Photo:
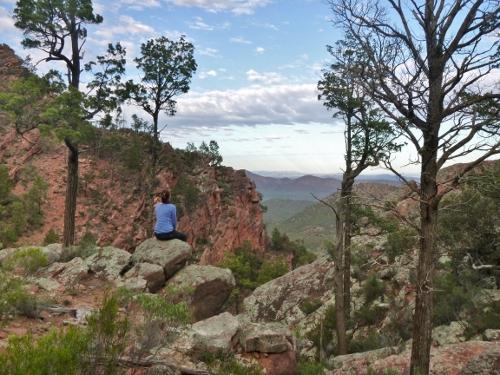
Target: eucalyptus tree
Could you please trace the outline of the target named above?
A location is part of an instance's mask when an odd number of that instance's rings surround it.
[[[317,85],[320,92],[319,98],[328,109],[334,111],[334,117],[342,120],[345,124],[344,138],[345,142],[345,164],[339,197],[334,208],[336,219],[336,243],[333,251],[335,267],[335,292],[336,326],[339,354],[347,354],[347,347],[346,323],[349,318],[351,299],[350,291],[351,287],[351,247],[352,227],[353,189],[356,178],[368,168],[377,166],[382,162],[389,159],[391,152],[399,151],[401,147],[397,142],[398,135],[392,125],[382,115],[380,109],[370,103],[369,97],[365,89],[358,83],[361,71],[366,58],[356,47],[356,41],[348,34],[345,39],[339,41],[328,49],[333,58],[333,62],[328,70],[324,72],[323,77]]]
[[[329,0],[336,20],[355,39],[359,48],[368,58],[361,82],[372,98],[397,125],[416,151],[420,168],[420,186],[409,185],[419,197],[420,211],[420,237],[411,361],[411,374],[429,374],[433,302],[433,282],[436,260],[436,240],[438,209],[442,197],[455,188],[463,176],[484,160],[500,152],[500,139],[498,75],[493,74],[500,63],[500,57],[498,28],[500,24],[500,3],[496,0],[425,0],[406,2],[399,0],[380,0],[368,3],[354,0]],[[465,161],[451,177],[438,180],[438,173],[445,164],[459,158]],[[401,173],[387,164],[403,180]]]
[[[176,97],[189,91],[192,77],[198,67],[194,57],[194,46],[183,37],[174,42],[166,37],[161,37],[149,40],[141,45],[141,55],[135,59],[137,68],[141,73],[140,81],[136,82],[129,82],[130,98],[152,118],[151,132],[153,141],[151,149],[152,163],[152,170],[154,175],[158,157],[158,151],[160,140],[160,133],[164,129],[160,129],[160,114],[165,113],[168,117],[176,114]]]
[[[67,184],[65,203],[63,241],[65,246],[73,244],[75,239],[75,220],[78,180],[79,142],[84,134],[79,130],[87,128],[84,124],[101,113],[108,113],[100,118],[104,124],[109,121],[110,115],[116,108],[119,102],[117,92],[114,88],[124,71],[124,50],[120,45],[109,46],[107,55],[99,58],[97,63],[101,68],[100,73],[96,74],[87,88],[89,92],[81,92],[81,75],[86,70],[90,72],[95,68],[93,63],[84,64],[84,48],[87,38],[87,26],[99,24],[103,21],[102,17],[94,12],[92,0],[18,0],[14,12],[15,25],[24,32],[23,47],[41,50],[45,57],[41,61],[62,63],[65,67],[68,87],[63,97],[69,105],[73,106],[73,113],[79,116],[70,116],[73,122],[64,121],[64,126],[59,128],[59,134],[63,134],[63,139],[68,151]]]

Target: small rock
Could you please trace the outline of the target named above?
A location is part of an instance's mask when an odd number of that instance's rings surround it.
[[[227,311],[221,314],[196,323],[192,326],[193,336],[193,345],[195,349],[209,352],[230,351],[232,344],[232,339],[236,334],[239,327],[239,320]]]
[[[274,322],[269,323],[249,323],[243,327],[239,335],[239,342],[245,352],[276,353],[282,353],[288,351],[293,344],[293,338],[289,328],[280,323]]]
[[[113,247],[109,246],[100,249],[94,254],[86,259],[90,271],[111,281],[119,278],[120,272],[128,262],[131,256],[127,251]]]
[[[458,322],[452,322],[448,325],[438,326],[433,329],[432,334],[433,343],[437,346],[442,346],[466,341],[465,340],[465,326]]]
[[[125,279],[141,278],[145,280],[147,289],[152,293],[155,293],[163,287],[165,283],[165,278],[164,271],[162,267],[156,264],[146,263],[138,263],[133,266],[124,276]]]

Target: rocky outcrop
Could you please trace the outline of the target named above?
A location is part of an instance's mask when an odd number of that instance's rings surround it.
[[[165,275],[164,270],[160,265],[149,263],[136,263],[130,270],[125,273],[123,285],[129,289],[141,291],[147,291],[154,293],[160,290],[165,284]]]
[[[282,321],[292,326],[296,325],[308,316],[303,310],[303,304],[313,301],[323,304],[331,299],[333,291],[333,264],[328,258],[324,257],[319,259],[312,263],[298,268],[280,277],[260,286],[249,296],[243,302],[245,314],[253,321],[257,322],[276,321]]]
[[[248,323],[244,325],[239,334],[239,343],[245,352],[274,353],[283,353],[289,351],[295,347],[291,332],[284,324],[273,322],[268,323]]]
[[[228,352],[232,350],[233,342],[232,341],[240,327],[240,323],[237,318],[227,312],[221,314],[196,323],[192,327],[192,331],[193,349],[196,351],[206,351],[213,353]]]
[[[191,309],[193,317],[196,321],[206,319],[219,313],[222,307],[228,298],[231,292],[236,285],[234,277],[229,269],[225,269],[212,266],[208,266],[190,265],[178,272],[173,278],[168,281],[167,285],[181,292],[182,297],[187,299]]]
[[[110,280],[114,280],[120,277],[120,272],[123,268],[128,263],[131,256],[129,252],[113,247],[109,246],[107,247],[99,248],[95,254],[86,259],[88,265],[89,271],[100,277]]]
[[[14,79],[26,73],[28,71],[23,66],[23,62],[8,45],[4,44],[0,44],[0,89],[5,88],[8,83]]]
[[[495,374],[499,373],[500,367],[500,342],[469,341],[461,343],[434,348],[431,349],[430,375],[443,375],[458,374],[462,375],[479,374]],[[410,358],[410,351],[409,349],[399,354],[387,355],[391,352],[384,349],[347,356],[340,357],[334,358],[333,361],[337,367],[335,370],[327,372],[326,375],[352,375],[365,373],[369,367],[374,374],[383,374],[389,370],[393,370],[405,374],[409,372]],[[484,368],[489,370],[485,372],[481,372]],[[494,369],[492,373],[490,369]]]
[[[158,265],[163,268],[165,279],[169,279],[171,277],[186,264],[192,253],[192,249],[190,245],[185,242],[178,240],[160,241],[155,238],[150,238],[140,244],[135,250],[130,260],[133,264],[144,263],[149,263]]]

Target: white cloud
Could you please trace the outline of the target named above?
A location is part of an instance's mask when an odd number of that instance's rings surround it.
[[[204,79],[212,77],[217,77],[218,74],[217,71],[213,70],[207,70],[209,71],[204,71],[199,74],[199,78],[202,79]]]
[[[109,41],[113,39],[116,35],[135,34],[154,34],[155,30],[150,26],[140,22],[129,16],[124,15],[119,17],[118,23],[113,26],[109,27],[103,27],[98,29],[95,33],[96,36],[107,39]]]
[[[317,99],[317,94],[316,84],[290,84],[286,85],[259,86],[249,87],[236,90],[217,90],[205,92],[192,92],[178,99],[178,112],[175,117],[166,119],[169,125],[182,128],[219,127],[232,125],[241,126],[250,126],[270,124],[277,124],[290,125],[300,123],[304,124],[317,123],[332,123],[331,116]]]
[[[207,48],[197,48],[196,51],[199,55],[211,57],[215,58],[220,57],[218,49],[206,47]]]
[[[166,0],[170,3],[177,6],[198,7],[210,12],[217,12],[228,11],[238,15],[249,14],[253,14],[256,8],[263,7],[271,3],[271,0]]]
[[[260,47],[257,47],[255,51],[256,51],[257,54],[263,54],[265,52],[265,48],[258,46]]]
[[[121,3],[129,8],[135,9],[137,10],[141,10],[145,8],[151,8],[157,7],[161,6],[159,0],[143,0],[139,1],[135,0],[121,0]]]
[[[197,30],[209,31],[213,31],[214,29],[214,27],[205,23],[202,17],[196,17],[190,22],[188,22],[188,24],[189,28]]]
[[[230,40],[231,43],[244,44],[252,44],[252,42],[242,37],[234,37],[230,38]]]
[[[2,7],[0,7],[0,30],[2,30],[2,32],[12,31],[16,31],[17,30],[14,25],[14,21],[12,17],[6,9]]]
[[[274,72],[264,72],[260,73],[252,69],[246,72],[247,79],[251,82],[261,83],[268,84],[272,84],[279,83],[283,81],[283,76],[278,73]]]

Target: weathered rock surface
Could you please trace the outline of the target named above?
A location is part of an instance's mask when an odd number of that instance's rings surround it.
[[[41,248],[41,251],[44,253],[47,258],[48,264],[51,264],[59,261],[60,260],[63,253],[63,245],[61,244],[51,244]]]
[[[77,284],[89,276],[89,267],[87,262],[79,257],[77,257],[66,263],[61,263],[57,262],[52,265],[42,272],[42,276],[56,280],[65,287],[73,286]]]
[[[154,293],[161,289],[165,285],[165,280],[164,269],[160,266],[156,264],[148,263],[138,263],[133,266],[124,276],[126,286],[127,285],[143,285],[149,292]],[[137,289],[137,286],[131,289]]]
[[[294,348],[293,339],[291,332],[285,325],[275,322],[268,323],[249,323],[243,326],[239,334],[239,343],[245,352],[276,353],[283,353],[293,348]]]
[[[448,325],[446,325],[435,327],[432,332],[432,336],[433,344],[437,346],[443,346],[457,343],[465,341],[465,332],[466,326],[458,322],[452,322]]]
[[[483,335],[486,341],[500,341],[500,330],[498,329],[486,329]]]
[[[87,258],[86,262],[90,271],[94,273],[98,276],[103,277],[111,281],[115,280],[119,278],[120,272],[128,262],[131,255],[127,251],[113,247],[107,246],[99,249],[95,254]]]
[[[193,349],[215,353],[222,351],[229,351],[232,346],[232,340],[235,336],[240,326],[238,319],[228,312],[226,312],[196,323],[192,327]]]
[[[236,284],[234,277],[230,270],[212,266],[208,266],[190,265],[178,272],[173,278],[169,280],[167,285],[173,287],[181,292],[187,299],[192,311],[193,316],[196,321],[206,319],[219,313]]]
[[[333,291],[333,263],[325,257],[319,259],[312,263],[298,268],[255,289],[253,293],[245,299],[243,303],[245,312],[252,321],[260,322],[269,321],[283,321],[290,325],[295,325],[308,315],[300,307],[305,303],[312,301],[324,303],[331,299]]]
[[[192,253],[192,249],[190,245],[185,242],[178,240],[160,241],[155,238],[149,238],[138,246],[130,259],[134,264],[141,263],[149,263],[158,265],[163,268],[166,280],[171,277],[186,264]]]
[[[454,375],[458,374],[463,375],[478,374],[499,374],[498,370],[482,372],[481,367],[483,363],[488,363],[485,367],[493,368],[499,364],[500,358],[498,353],[500,350],[500,342],[469,341],[461,343],[439,347],[432,347],[431,352],[430,375]],[[351,357],[349,361],[343,361],[342,367],[326,373],[328,375],[350,375],[365,374],[369,368],[376,374],[385,372],[390,369],[395,370],[401,373],[405,374],[409,372],[410,359],[410,350],[406,350],[400,354],[396,354],[373,360],[367,359],[371,356],[373,356],[372,352],[358,353],[355,358]]]
[[[270,354],[265,356],[261,356],[258,361],[263,370],[266,375],[297,375],[298,373],[297,363],[296,356],[295,352],[291,351],[286,351],[288,352]]]

